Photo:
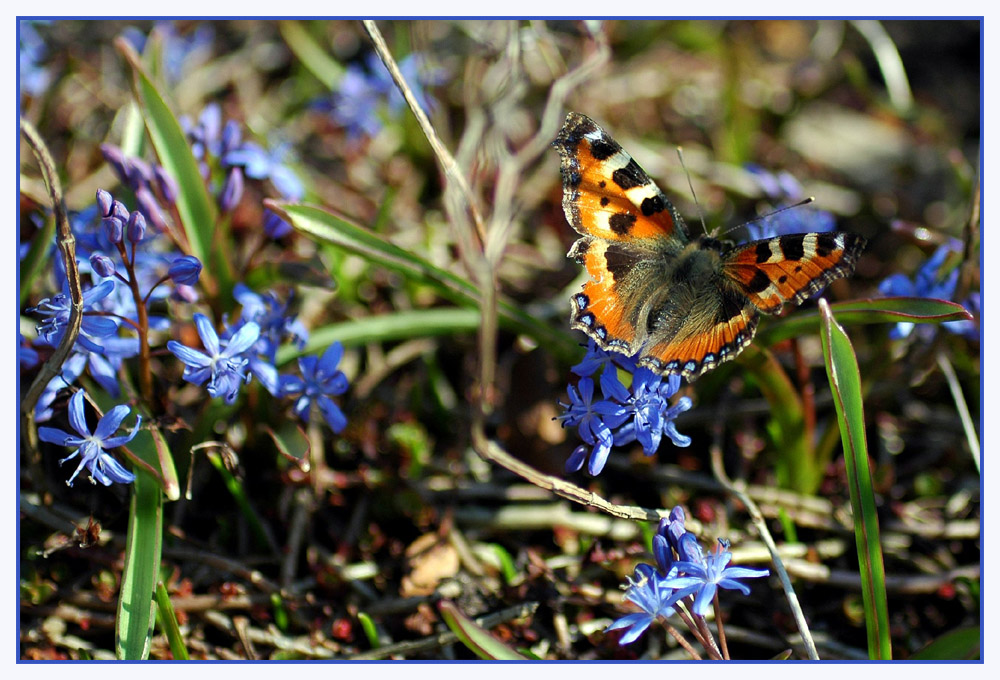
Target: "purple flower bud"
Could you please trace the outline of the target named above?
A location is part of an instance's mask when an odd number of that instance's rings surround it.
[[[168,275],[175,284],[192,285],[198,281],[202,267],[201,262],[195,256],[182,256],[175,259],[171,264],[168,270]]]
[[[264,226],[265,234],[270,238],[275,239],[279,239],[291,233],[293,230],[292,226],[275,213],[270,211],[265,211]]]
[[[162,166],[156,165],[153,169],[159,191],[164,200],[170,205],[174,205],[178,196],[179,190],[176,182]]]
[[[112,209],[111,214],[119,219],[123,225],[128,221],[130,215],[129,211],[122,202],[115,200]]]
[[[244,188],[243,174],[241,168],[233,168],[230,172],[224,185],[219,200],[221,210],[225,213],[232,212],[238,204],[243,192]]]
[[[118,215],[112,215],[102,219],[102,227],[109,242],[113,244],[121,243],[123,236],[124,224]]]
[[[142,213],[137,210],[132,212],[127,223],[127,231],[126,233],[128,240],[134,244],[139,242],[143,239],[146,228],[146,222]]]
[[[199,297],[197,291],[191,286],[183,284],[176,284],[170,294],[171,299],[181,302],[193,303],[198,301]]]
[[[128,172],[125,157],[120,148],[109,144],[101,144],[100,149],[104,158],[110,165],[121,182],[128,183]]]
[[[114,275],[115,271],[115,266],[113,261],[108,257],[99,253],[93,253],[90,258],[90,263],[93,270],[96,273],[100,276],[106,278]]]
[[[126,166],[128,170],[129,184],[133,189],[148,185],[155,180],[152,170],[146,162],[138,158],[128,158]]]
[[[224,157],[228,152],[234,150],[239,146],[241,139],[241,132],[240,125],[235,121],[229,119],[223,129],[222,134],[220,157]]]
[[[148,187],[140,187],[136,192],[136,198],[140,209],[144,215],[148,216],[149,221],[153,226],[162,231],[166,229],[167,226],[163,218],[158,204],[154,196]]]
[[[111,194],[105,190],[98,188],[96,196],[97,203],[102,217],[110,216],[112,211],[113,203],[113,198]]]

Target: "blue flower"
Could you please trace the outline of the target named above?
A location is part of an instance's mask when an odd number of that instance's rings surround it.
[[[260,327],[255,323],[249,322],[244,325],[229,339],[224,348],[220,346],[220,339],[208,318],[201,314],[194,314],[194,320],[199,334],[207,353],[190,348],[176,341],[168,341],[167,348],[185,364],[183,379],[199,386],[208,379],[208,392],[213,397],[223,396],[227,404],[235,403],[241,384],[249,381],[250,376],[245,373],[249,359],[242,355],[253,346],[260,334]]]
[[[215,32],[210,24],[198,23],[196,28],[187,36],[182,36],[171,22],[158,20],[153,30],[161,35],[163,62],[167,79],[172,83],[179,82],[184,73],[190,66],[198,64],[208,56],[215,37]],[[137,52],[143,53],[148,37],[139,29],[130,25],[123,30],[123,35],[135,48]]]
[[[673,420],[691,407],[691,400],[684,396],[673,405],[668,401],[680,388],[680,378],[676,374],[664,378],[645,368],[637,368],[637,358],[602,350],[591,340],[583,360],[571,370],[581,377],[577,389],[569,386],[570,404],[561,404],[567,411],[559,417],[564,426],[580,425],[580,438],[593,449],[581,445],[575,449],[566,464],[566,471],[577,471],[590,454],[589,474],[596,475],[603,469],[612,446],[622,446],[639,440],[647,457],[655,453],[664,434],[678,447],[690,446],[690,438],[679,433]],[[603,400],[594,400],[593,374],[599,370]],[[630,388],[626,388],[618,377],[619,368],[633,374]]]
[[[195,284],[198,280],[203,266],[196,256],[180,256],[171,263],[168,269],[168,276],[174,283],[191,286]]]
[[[38,353],[23,336],[19,332],[18,337],[18,344],[17,353],[19,365],[24,368],[30,368],[34,366],[38,363],[39,359]]]
[[[44,42],[33,24],[44,23],[48,22],[20,20],[18,26],[19,82],[21,93],[36,96],[42,93],[49,83],[50,79],[49,73],[41,64],[47,52]]]
[[[293,232],[293,227],[286,221],[277,214],[269,210],[265,210],[264,215],[264,232],[270,238],[275,239],[279,239]]]
[[[375,53],[368,53],[364,67],[357,64],[348,65],[335,93],[319,104],[320,108],[328,110],[331,117],[336,123],[346,128],[350,139],[356,139],[362,136],[373,136],[383,127],[378,115],[379,106],[384,100],[390,117],[397,117],[406,103],[385,67]],[[421,55],[411,54],[399,62],[400,71],[423,110],[431,111],[435,103],[424,91],[424,87],[440,84],[445,79],[443,70],[429,68]]]
[[[750,240],[760,240],[782,235],[791,234],[832,231],[836,225],[834,216],[830,213],[816,208],[810,205],[805,205],[760,218],[746,225]],[[762,190],[773,203],[791,204],[803,199],[805,195],[801,185],[791,174],[784,172],[775,175],[754,164],[746,164],[745,169],[749,171]]]
[[[738,579],[763,577],[769,575],[768,569],[754,569],[742,567],[727,567],[733,556],[728,549],[728,542],[720,539],[719,548],[716,552],[705,555],[696,541],[687,550],[687,559],[674,562],[673,567],[681,575],[665,578],[663,585],[687,594],[696,593],[692,613],[704,617],[718,589],[718,588],[738,590],[746,596],[751,591],[747,585],[740,583]]]
[[[348,381],[344,373],[337,368],[343,354],[343,345],[339,342],[333,342],[321,357],[309,356],[300,358],[298,363],[302,377],[291,375],[281,376],[280,391],[285,396],[300,395],[293,409],[298,416],[308,422],[311,414],[312,406],[316,405],[333,432],[338,434],[346,427],[347,421],[339,406],[329,398],[345,393],[348,387]]]
[[[629,578],[629,586],[625,597],[638,606],[642,611],[621,617],[606,628],[605,632],[621,629],[628,629],[618,642],[621,646],[635,641],[649,626],[656,618],[667,618],[675,613],[673,606],[678,600],[678,596],[648,564],[640,564],[635,567],[634,577]]]
[[[685,447],[690,445],[690,438],[679,433],[673,420],[681,413],[691,408],[691,400],[684,396],[672,407],[669,400],[680,388],[680,377],[673,373],[665,379],[646,368],[640,368],[635,373],[632,386],[632,395],[625,404],[626,417],[632,418],[615,433],[615,445],[620,446],[638,440],[647,456],[652,456],[658,449],[662,435],[666,434],[675,446]]]
[[[274,150],[269,152],[256,143],[248,141],[239,147],[225,154],[223,161],[226,165],[242,167],[246,175],[252,179],[263,180],[269,179],[281,196],[288,200],[300,200],[304,195],[304,188],[301,181],[285,163],[286,158],[291,147],[287,144],[279,144]]]
[[[920,268],[912,280],[900,273],[889,275],[879,286],[879,293],[886,296],[921,297],[950,301],[954,295],[959,276],[958,266],[945,271],[944,266],[949,255],[960,250],[962,244],[953,240],[938,247],[935,252]],[[959,321],[942,324],[948,331],[974,339],[979,338],[975,321]],[[915,324],[908,322],[898,322],[890,332],[890,338],[899,339],[908,337],[916,328]],[[981,299],[979,292],[974,292],[964,301],[964,305],[978,315]],[[937,331],[932,325],[922,324],[917,331],[918,337],[925,341],[931,340]]]
[[[569,385],[568,390],[570,404],[561,404],[566,411],[558,417],[563,426],[577,427],[580,438],[590,446],[588,472],[592,475],[599,474],[606,462],[613,443],[613,436],[609,424],[605,421],[605,417],[616,418],[620,416],[621,406],[607,400],[594,401],[594,383],[592,378],[581,378],[576,387]],[[581,446],[576,449],[566,464],[567,472],[579,470],[587,456],[587,447]]]
[[[130,483],[134,480],[134,475],[122,466],[108,451],[123,445],[132,440],[138,432],[142,419],[141,415],[137,415],[136,424],[128,435],[112,436],[118,429],[124,419],[130,413],[130,409],[126,404],[115,406],[101,418],[93,435],[87,425],[84,410],[84,392],[80,389],[69,400],[68,414],[70,424],[79,436],[69,434],[57,428],[45,427],[38,427],[38,437],[43,441],[67,447],[79,447],[71,454],[58,462],[61,464],[80,455],[80,463],[67,482],[71,487],[74,480],[83,468],[88,468],[92,479],[109,487],[113,482]]]
[[[93,315],[93,307],[110,294],[115,287],[115,280],[106,278],[103,282],[85,291],[82,297],[84,315],[82,320],[77,342],[90,351],[102,351],[98,340],[112,335],[118,330],[118,322],[111,318]],[[46,344],[57,346],[61,341],[70,317],[71,301],[68,292],[59,294],[51,298],[45,298],[36,306],[28,310],[46,317],[37,328],[39,338]]]

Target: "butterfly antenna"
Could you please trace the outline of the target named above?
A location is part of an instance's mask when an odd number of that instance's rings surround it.
[[[684,171],[695,203],[698,210],[699,216],[705,235],[709,235],[704,217],[703,211],[698,200],[689,172],[684,161],[682,148],[677,146],[677,152],[680,163]]]
[[[787,205],[750,220],[728,229],[719,236],[724,236],[729,233],[747,226],[774,216],[783,212],[809,204],[815,201],[815,197],[808,197],[793,204]]]

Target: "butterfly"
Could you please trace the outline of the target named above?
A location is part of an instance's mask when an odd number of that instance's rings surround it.
[[[567,255],[585,267],[591,278],[572,299],[571,327],[583,331],[603,349],[637,357],[638,364],[662,375],[678,374],[691,381],[724,362],[734,359],[752,340],[761,314],[777,314],[785,303],[800,304],[834,280],[851,274],[866,242],[862,236],[845,232],[793,234],[738,245],[703,235],[692,240],[679,213],[635,160],[594,121],[580,113],[570,113],[553,144],[560,153],[564,211],[569,224],[581,235]]]

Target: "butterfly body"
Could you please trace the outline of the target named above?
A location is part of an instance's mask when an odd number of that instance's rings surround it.
[[[680,214],[632,157],[594,122],[582,114],[570,113],[554,145],[560,152],[564,191],[563,208],[570,225],[582,235],[567,254],[586,268],[591,278],[572,299],[571,326],[586,333],[604,349],[638,357],[638,363],[664,375],[677,373],[691,380],[737,355],[751,341],[761,313],[776,314],[786,302],[800,303],[832,281],[850,273],[865,244],[859,235],[842,232],[786,235],[739,245],[705,236],[690,239]]]

